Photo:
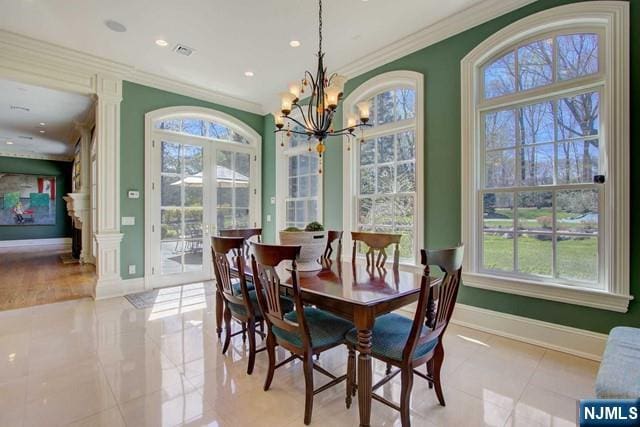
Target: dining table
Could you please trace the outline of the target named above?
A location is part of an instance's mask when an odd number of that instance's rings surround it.
[[[423,271],[418,269],[380,268],[369,266],[362,259],[355,262],[324,260],[317,271],[298,271],[298,281],[303,302],[330,312],[352,322],[357,330],[357,384],[360,426],[370,426],[373,378],[371,352],[373,327],[377,317],[409,305],[417,300],[419,296]],[[282,287],[291,289],[291,263],[282,262],[276,269]],[[218,333],[222,331],[222,297],[216,293],[216,317]],[[248,282],[253,281],[253,274],[249,260],[245,265],[245,276]],[[427,277],[431,285],[435,285],[442,279],[435,277]]]

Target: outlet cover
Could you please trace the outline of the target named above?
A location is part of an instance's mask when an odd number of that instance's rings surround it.
[[[137,274],[136,273],[136,265],[129,265],[128,267],[128,271],[129,275]]]

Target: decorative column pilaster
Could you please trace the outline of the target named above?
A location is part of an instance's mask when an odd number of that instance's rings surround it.
[[[96,263],[92,253],[92,237],[94,230],[92,230],[89,218],[91,206],[90,205],[90,196],[91,188],[90,183],[91,153],[90,153],[92,120],[88,123],[77,123],[76,128],[80,136],[80,188],[76,190],[85,203],[75,203],[82,232],[82,248],[80,254],[80,261],[83,263]]]
[[[123,235],[120,231],[120,105],[122,98],[122,81],[118,78],[102,75],[98,75],[96,79],[96,145],[97,223],[94,231],[97,245],[96,264],[97,279],[94,294],[96,299],[111,297],[123,294],[123,285],[120,273],[120,247]]]

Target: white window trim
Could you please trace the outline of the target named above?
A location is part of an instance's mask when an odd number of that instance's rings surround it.
[[[209,141],[213,141],[224,146],[233,147],[244,152],[250,152],[256,156],[255,163],[255,172],[256,180],[254,184],[255,193],[254,198],[255,207],[251,218],[258,228],[262,226],[262,211],[261,207],[262,177],[261,167],[262,161],[262,136],[248,125],[240,120],[228,114],[215,110],[203,107],[187,106],[177,106],[164,108],[145,113],[145,157],[144,161],[145,169],[145,201],[145,261],[145,289],[176,284],[171,282],[165,282],[158,274],[152,275],[152,268],[157,261],[154,257],[154,237],[152,230],[157,214],[156,210],[159,196],[159,184],[157,190],[153,190],[154,182],[159,174],[160,163],[159,151],[153,152],[153,141],[155,136],[169,135],[171,139],[187,143],[194,140],[201,141],[205,144]],[[184,118],[194,118],[213,121],[239,133],[248,139],[249,145],[223,140],[156,129],[154,123],[167,119],[181,119]],[[207,260],[208,251],[204,251],[205,258],[203,262],[210,264]]]
[[[284,141],[285,146],[281,147],[278,141],[279,137],[277,134],[276,139],[276,231],[284,230],[286,223],[286,201],[288,193],[288,157],[291,155],[296,155],[308,152],[307,146],[301,146],[293,148],[290,147],[287,140]],[[324,225],[323,192],[323,188],[324,174],[320,174],[318,182],[318,222]],[[290,117],[300,120],[299,113],[293,112]],[[315,147],[315,142],[312,141],[312,151]],[[287,138],[284,134],[282,138]],[[316,154],[314,149],[312,154]]]
[[[409,86],[414,88],[416,96],[415,117],[415,145],[416,149],[415,158],[416,181],[415,224],[416,235],[414,241],[415,249],[415,258],[410,262],[405,260],[400,263],[407,266],[415,266],[420,264],[420,257],[419,250],[424,247],[424,195],[425,191],[424,170],[425,161],[424,156],[424,76],[420,73],[411,71],[402,70],[393,71],[378,75],[368,80],[356,88],[345,100],[343,106],[343,127],[347,127],[348,118],[346,112],[354,110],[356,104],[384,91],[401,86]],[[344,233],[343,237],[344,247],[348,249],[343,251],[343,259],[348,261],[351,259],[352,247],[351,232],[355,230],[357,214],[357,196],[358,192],[357,183],[357,150],[353,148],[349,151],[346,136],[343,140],[343,225]],[[368,130],[365,129],[364,133],[366,138]]]
[[[477,46],[461,62],[462,170],[462,238],[468,248],[463,267],[464,284],[468,286],[626,313],[631,298],[629,279],[629,128],[629,8],[628,2],[614,1],[592,1],[557,7],[530,16],[514,23],[496,33]],[[608,289],[601,291],[530,280],[478,273],[480,255],[477,250],[481,231],[476,215],[481,206],[476,193],[481,184],[479,156],[476,147],[480,140],[480,115],[477,109],[481,67],[485,62],[510,46],[549,32],[584,26],[591,28],[600,28],[604,37],[600,44],[604,49],[604,68],[607,72],[604,86],[601,136],[608,143],[607,154],[613,167],[607,171],[606,192],[608,199],[603,202],[605,215],[611,212],[600,231],[600,236],[607,236],[603,246],[605,277]]]

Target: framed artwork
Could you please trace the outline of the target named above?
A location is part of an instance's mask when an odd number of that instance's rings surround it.
[[[55,225],[56,221],[56,177],[48,176],[0,172],[0,225]]]

